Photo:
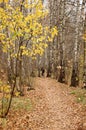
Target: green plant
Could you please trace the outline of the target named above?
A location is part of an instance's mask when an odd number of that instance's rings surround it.
[[[15,110],[22,110],[20,109],[27,110],[25,111],[31,110],[32,106],[31,100],[28,98],[14,97],[12,103],[12,109]]]
[[[77,88],[77,89],[70,92],[70,94],[71,94],[75,95],[76,99],[77,104],[78,103],[81,103],[85,105],[86,103],[86,90],[84,90]]]

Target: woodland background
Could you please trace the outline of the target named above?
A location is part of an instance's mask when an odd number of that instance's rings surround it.
[[[9,110],[11,103],[12,96],[20,94],[20,95],[24,95],[24,86],[28,86],[30,90],[33,85],[33,77],[41,77],[41,76],[53,78],[62,83],[64,83],[70,86],[86,87],[86,41],[85,43],[86,37],[86,0],[51,0],[47,1],[35,0],[29,0],[29,5],[26,0],[1,0],[0,3],[0,60],[0,75],[1,93],[5,93],[4,96],[6,98],[10,98],[6,100],[9,104],[6,110],[1,111],[2,117],[6,116]],[[7,97],[8,93],[11,95]],[[3,110],[3,105],[2,108]],[[15,94],[14,93],[15,90]],[[6,93],[6,97],[5,96]]]

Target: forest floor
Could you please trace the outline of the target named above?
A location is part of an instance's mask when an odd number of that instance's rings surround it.
[[[48,78],[36,78],[35,81],[34,86],[35,90],[27,91],[24,97],[15,98],[13,105],[7,118],[8,119],[3,119],[2,123],[0,125],[0,130],[82,130],[82,128],[83,126],[83,130],[86,130],[86,105],[78,102],[78,100],[80,101],[82,97],[77,97],[78,99],[76,102],[76,98],[75,94],[76,88],[71,88],[66,85],[59,83],[56,80]]]

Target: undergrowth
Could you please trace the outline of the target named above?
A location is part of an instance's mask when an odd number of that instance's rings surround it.
[[[28,98],[14,97],[12,103],[12,109],[15,110],[19,110],[17,109],[21,110],[20,109],[28,111],[32,109],[32,104],[30,99]]]
[[[77,88],[77,89],[70,92],[70,94],[71,94],[75,95],[76,99],[76,102],[79,103],[83,103],[81,104],[86,105],[86,90],[84,89]]]

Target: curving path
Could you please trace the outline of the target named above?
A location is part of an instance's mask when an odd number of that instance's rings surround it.
[[[79,113],[80,109],[81,109],[81,105],[77,104],[74,99],[76,99],[71,95],[70,94],[70,88],[69,88],[65,85],[59,83],[58,84],[56,80],[46,78],[46,79],[41,78],[43,79],[38,78],[37,81],[37,86],[39,86],[39,91],[40,89],[40,87],[45,98],[45,101],[48,107],[49,115],[48,114],[48,119],[49,123],[47,128],[47,126],[43,129],[46,130],[78,130],[78,127],[81,121],[82,121],[81,116]],[[41,130],[40,128],[39,130]]]
[[[32,103],[32,107],[30,111],[22,110],[20,112],[20,110],[13,112],[13,109],[9,114],[6,128],[2,129],[0,127],[0,130],[82,130],[86,130],[86,127],[83,129],[80,128],[82,124],[84,115],[82,115],[83,113],[82,109],[82,105],[75,102],[75,98],[74,95],[71,95],[70,92],[74,90],[66,85],[62,84],[59,83],[55,80],[47,78],[35,78],[34,86],[35,90],[32,90],[28,92],[26,90],[26,93],[24,97],[19,97],[21,98],[25,98],[22,100],[26,100],[28,98],[30,99]],[[85,115],[85,112],[84,113]],[[86,119],[85,120],[86,122]]]

